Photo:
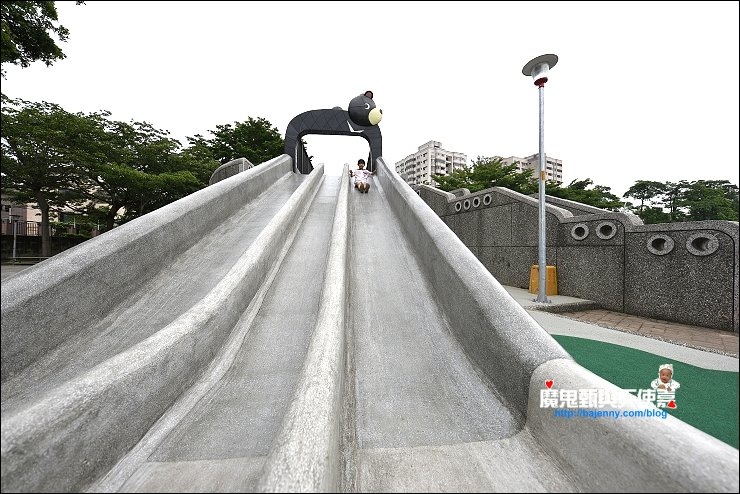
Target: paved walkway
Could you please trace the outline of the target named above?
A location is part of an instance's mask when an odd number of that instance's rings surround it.
[[[725,331],[676,323],[654,319],[640,317],[612,311],[595,309],[575,312],[564,312],[557,315],[577,320],[661,340],[680,343],[695,348],[711,351],[715,351],[737,357],[739,352],[739,341],[738,334]]]
[[[731,365],[736,372],[740,338],[737,333],[664,321],[599,309],[591,301],[565,296],[550,296],[547,304],[535,302],[536,294],[532,294],[526,289],[504,286],[508,293],[519,303],[549,332],[602,340],[660,354],[666,354],[666,345],[654,345],[643,341],[646,338],[724,356],[734,357],[735,363]],[[689,363],[714,360],[705,355],[686,360],[682,357],[675,357]]]

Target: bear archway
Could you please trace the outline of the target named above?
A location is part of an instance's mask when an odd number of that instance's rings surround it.
[[[348,107],[349,112],[338,107],[331,109],[310,110],[300,114],[293,118],[287,127],[284,146],[284,152],[293,158],[295,171],[305,174],[311,172],[312,167],[305,154],[301,144],[301,138],[308,134],[358,136],[364,138],[369,144],[370,152],[367,162],[367,166],[370,171],[375,171],[377,158],[382,157],[382,135],[377,124],[382,117],[382,112],[377,108],[371,97],[372,93],[369,91],[352,99]]]

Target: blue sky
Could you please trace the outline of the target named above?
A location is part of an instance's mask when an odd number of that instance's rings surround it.
[[[391,165],[430,140],[439,140],[446,149],[466,153],[471,160],[479,156],[527,156],[538,151],[538,96],[536,86],[520,72],[527,60],[551,52],[560,57],[545,88],[545,154],[563,160],[565,181],[588,178],[621,196],[635,180],[726,179],[738,184],[738,44],[738,2],[267,2],[92,2],[78,6],[71,2],[57,2],[60,22],[70,30],[70,41],[60,44],[67,57],[48,68],[40,61],[25,69],[9,66],[1,87],[7,96],[56,103],[70,111],[110,110],[114,119],[146,121],[185,143],[185,137],[205,133],[219,125],[259,117],[267,118],[283,135],[291,118],[307,110],[347,106],[351,98],[371,88],[382,111],[383,156]],[[368,154],[366,140],[351,137],[308,136],[309,152],[332,173]]]

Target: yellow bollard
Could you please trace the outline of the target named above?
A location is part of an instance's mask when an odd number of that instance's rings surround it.
[[[546,266],[546,272],[545,289],[546,295],[558,295],[556,268],[555,266]],[[539,289],[539,265],[532,265],[530,270],[529,293],[538,293]]]

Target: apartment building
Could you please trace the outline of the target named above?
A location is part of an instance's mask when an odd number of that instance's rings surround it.
[[[512,156],[507,158],[500,157],[503,163],[509,165],[517,163],[517,171],[521,172],[525,170],[532,170],[532,175],[534,178],[538,178],[539,162],[539,153],[527,157],[521,158]],[[547,180],[553,181],[562,184],[563,180],[562,170],[563,166],[561,160],[546,155],[546,174]]]
[[[447,175],[458,169],[463,167],[467,162],[467,158],[466,154],[443,149],[440,141],[430,141],[418,147],[418,151],[395,163],[395,169],[406,182],[411,185],[423,184],[436,186],[432,178],[433,174]]]

